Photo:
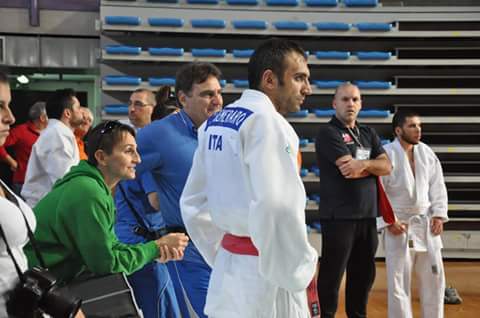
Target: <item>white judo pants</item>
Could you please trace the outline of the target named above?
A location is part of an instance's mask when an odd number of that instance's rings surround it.
[[[310,318],[306,293],[305,291],[293,293],[273,285],[265,280],[258,272],[258,257],[245,255],[233,254],[220,247],[213,267],[208,289],[205,312],[211,318]],[[278,266],[282,266],[280,260]]]
[[[386,228],[384,238],[385,255],[387,271],[388,291],[388,318],[412,318],[411,291],[411,284],[412,272],[416,273],[420,297],[422,318],[444,318],[444,301],[445,279],[443,263],[441,253],[441,249],[435,249],[434,254],[439,273],[435,274],[432,271],[432,265],[429,256],[427,252],[418,252],[413,249],[407,247],[406,234],[394,236]]]

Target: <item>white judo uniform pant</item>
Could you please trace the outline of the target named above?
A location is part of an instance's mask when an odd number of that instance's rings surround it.
[[[233,254],[220,247],[215,261],[210,280],[206,303],[205,313],[211,318],[310,318],[306,293],[304,290],[299,292],[289,292],[268,282],[260,275],[257,256]]]
[[[427,251],[419,252],[412,248],[408,248],[407,234],[403,234],[396,236],[385,230],[384,240],[388,287],[388,318],[412,318],[411,291],[411,287],[412,273],[415,272],[420,296],[422,318],[444,318],[444,301],[445,279],[444,270],[440,248],[433,250],[431,257]],[[433,273],[431,258],[433,257],[437,266],[437,274]]]

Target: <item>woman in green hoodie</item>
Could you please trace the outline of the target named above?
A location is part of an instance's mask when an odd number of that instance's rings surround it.
[[[141,161],[136,148],[135,133],[132,128],[115,120],[96,126],[87,137],[86,147],[88,159],[75,166],[62,178],[56,182],[53,188],[34,208],[37,221],[37,227],[34,235],[47,267],[56,277],[66,283],[83,274],[97,274],[120,273],[131,274],[153,260],[162,262],[181,259],[189,238],[181,233],[169,234],[155,241],[133,245],[120,243],[114,233],[115,207],[111,192],[120,180],[135,178],[135,166]],[[39,265],[32,248],[29,244],[25,249],[30,267]]]

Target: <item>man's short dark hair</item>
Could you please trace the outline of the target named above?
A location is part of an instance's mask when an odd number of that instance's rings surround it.
[[[178,70],[176,74],[175,91],[178,100],[178,92],[182,91],[186,94],[190,93],[192,89],[194,84],[200,84],[206,81],[209,77],[213,76],[220,80],[222,75],[220,70],[214,65],[210,63],[202,62],[193,62],[184,65]]]
[[[130,126],[121,123],[117,121],[108,121],[99,124],[89,131],[89,132],[85,138],[85,147],[88,158],[88,162],[93,165],[97,167],[98,163],[95,157],[95,152],[100,149],[104,151],[108,154],[112,153],[114,147],[124,138],[125,134],[130,133],[135,139],[135,130]]]
[[[283,85],[283,77],[287,67],[285,59],[288,54],[292,52],[297,53],[306,58],[306,54],[302,47],[298,44],[296,42],[284,39],[273,38],[262,43],[255,51],[249,60],[248,69],[248,77],[250,89],[255,89],[259,90],[262,77],[265,71],[270,69],[279,80],[280,85]]]
[[[0,72],[0,83],[5,84],[9,84],[8,75],[6,73]]]
[[[74,101],[74,97],[76,97],[76,92],[72,89],[69,88],[65,89],[56,90],[53,94],[48,100],[46,106],[48,118],[60,119],[63,114],[65,109],[73,110]]]
[[[406,109],[399,109],[394,115],[392,120],[392,124],[393,134],[396,135],[395,130],[398,127],[402,128],[405,123],[407,118],[416,117],[420,117],[418,113],[412,110]]]

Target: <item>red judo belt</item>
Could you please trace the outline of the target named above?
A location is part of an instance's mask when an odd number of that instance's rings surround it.
[[[224,249],[234,254],[257,256],[260,254],[257,249],[254,245],[250,237],[241,237],[226,233],[223,238],[221,244]],[[307,295],[309,308],[312,318],[319,317],[319,302],[318,298],[316,280],[316,275],[307,288]]]

